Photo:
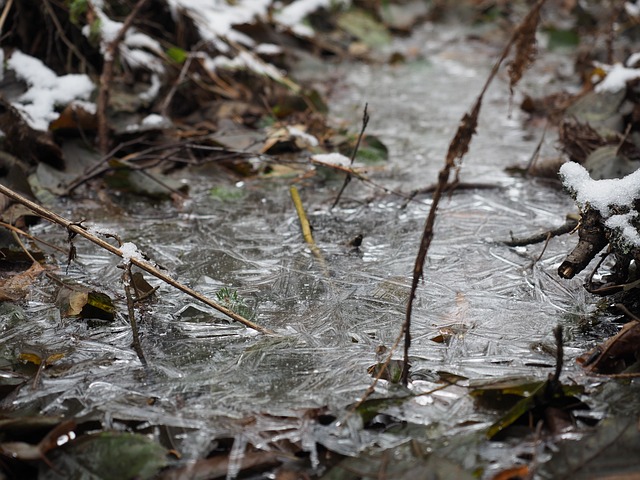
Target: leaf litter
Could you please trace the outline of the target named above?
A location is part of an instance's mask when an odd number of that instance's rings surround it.
[[[314,243],[327,261],[318,266],[301,238],[277,177],[266,191],[250,176],[239,182],[247,195],[234,204],[194,194],[195,202],[182,211],[147,205],[125,192],[111,201],[119,215],[112,219],[97,214],[103,207],[77,205],[83,216],[92,214],[147,252],[204,293],[271,326],[280,336],[258,338],[211,311],[211,322],[175,322],[185,298],[159,288],[159,302],[135,306],[131,294],[114,293],[118,307],[113,324],[98,326],[68,321],[51,305],[48,280],[31,288],[25,307],[40,332],[71,337],[75,346],[67,358],[40,357],[42,383],[33,392],[24,387],[11,390],[3,403],[15,413],[39,410],[40,415],[64,415],[102,424],[107,441],[111,430],[129,430],[122,438],[147,442],[135,432],[174,429],[167,436],[184,462],[211,456],[219,448],[224,457],[216,468],[220,475],[236,476],[248,463],[266,470],[277,461],[273,451],[306,456],[313,470],[321,459],[329,465],[331,452],[353,455],[372,449],[378,463],[357,466],[364,474],[413,476],[425,455],[404,449],[418,439],[440,454],[426,456],[436,470],[464,475],[455,463],[461,450],[446,449],[447,441],[459,446],[478,442],[476,434],[490,426],[492,416],[475,410],[466,393],[468,379],[532,373],[543,378],[551,364],[549,331],[560,312],[572,316],[574,307],[565,294],[580,287],[574,282],[561,287],[548,276],[560,262],[566,245],[552,244],[543,257],[524,245],[513,250],[495,243],[496,235],[504,234],[518,217],[521,230],[561,220],[556,207],[549,207],[549,197],[570,208],[554,190],[535,191],[511,177],[497,175],[504,191],[499,194],[472,193],[449,198],[438,221],[448,236],[436,237],[426,266],[428,293],[416,295],[411,366],[412,384],[409,392],[391,382],[378,384],[375,391],[382,400],[378,422],[363,426],[358,417],[308,416],[319,408],[338,413],[365,391],[370,382],[366,371],[375,364],[377,347],[393,344],[407,296],[407,265],[413,263],[411,248],[429,198],[400,207],[396,198],[381,198],[376,184],[349,167],[345,178],[357,178],[333,215],[324,208],[344,181],[315,185],[303,163],[292,170],[314,230]],[[120,284],[114,261],[83,243],[69,267],[69,277],[87,283]],[[415,132],[406,125],[392,129],[372,115],[374,134],[390,142],[391,159],[421,160],[411,148],[442,158],[429,143],[399,148],[403,134],[418,138],[423,122]],[[310,134],[291,123],[263,142],[263,148],[297,152],[327,138],[317,129]],[[497,132],[473,155],[495,155],[495,139],[522,131],[502,115],[490,114]],[[152,363],[141,367],[131,349],[134,317],[140,321],[143,345]],[[507,163],[501,155],[481,162],[473,177],[492,176]],[[492,128],[477,121],[481,100],[476,102],[459,138],[468,138],[478,128]],[[149,469],[134,473],[145,478],[164,466],[166,450],[158,449],[148,461]],[[526,41],[512,75],[518,81],[532,54]],[[388,183],[427,176],[429,168],[421,167],[417,176],[409,165]],[[532,142],[513,147],[514,138],[505,139],[511,161],[529,150]],[[211,145],[181,145],[185,164]],[[369,81],[364,66],[354,66],[355,87],[364,89]],[[210,191],[209,181],[181,173],[192,188]],[[478,463],[463,463],[466,470],[487,464],[488,450],[477,446]],[[383,111],[389,101],[370,92],[372,111]],[[435,83],[442,71],[418,63],[419,76],[430,75]],[[16,349],[3,347],[3,363],[15,365]],[[29,330],[14,323],[9,326],[9,340]],[[267,157],[237,151],[244,164]],[[231,94],[229,78],[218,77],[218,90]],[[467,56],[466,72],[487,68]],[[487,97],[504,107],[504,95],[487,90]],[[225,40],[241,60],[243,48],[229,37]],[[85,434],[67,450],[72,451],[94,439]],[[454,157],[468,152],[464,141],[451,150]],[[55,240],[52,229],[38,225],[34,230]],[[240,110],[246,125],[254,121],[249,107]],[[440,344],[428,340],[445,330],[448,340]],[[442,42],[425,50],[436,60]],[[381,82],[399,82],[393,70]],[[457,309],[462,291],[469,308]],[[403,455],[404,461],[389,463],[389,455]],[[63,224],[78,234],[81,224]],[[71,182],[81,186],[90,176],[84,176]],[[82,455],[72,454],[75,470]],[[409,123],[416,102],[407,107]],[[455,68],[449,60],[437,68]],[[230,172],[215,168],[222,178]],[[385,186],[385,193],[402,190]],[[400,370],[406,382],[409,369]],[[566,318],[584,320],[586,314]],[[421,83],[411,79],[406,88]],[[54,453],[66,455],[67,446]],[[502,456],[500,466],[511,462]],[[436,120],[446,124],[446,114]],[[390,381],[398,377],[387,370]],[[399,226],[390,233],[388,224]],[[456,74],[449,81],[462,81]]]

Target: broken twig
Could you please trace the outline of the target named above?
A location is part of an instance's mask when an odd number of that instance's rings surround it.
[[[115,255],[124,258],[123,252],[118,248],[88,232],[80,225],[64,218],[49,210],[26,198],[5,186],[0,183],[0,193],[3,194],[21,204],[43,218],[66,228],[70,233],[79,235]],[[130,262],[145,271],[159,279],[222,313],[228,317],[242,324],[259,332],[267,334],[273,334],[270,330],[260,326],[212,300],[198,292],[166,275],[154,266],[147,262],[136,258],[130,258]]]
[[[368,103],[366,103],[364,109],[362,121],[362,127],[360,132],[350,160],[350,168],[353,164],[366,128],[370,119],[367,109],[368,107]],[[338,203],[344,191],[350,182],[352,178],[351,174],[348,173],[340,190],[333,204],[329,209],[333,209]]]

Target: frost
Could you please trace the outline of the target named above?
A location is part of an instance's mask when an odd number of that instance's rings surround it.
[[[586,169],[577,163],[573,162],[567,162],[559,169],[565,187],[571,191],[577,204],[582,208],[588,207],[598,211],[605,221],[607,227],[616,231],[624,242],[640,248],[640,237],[633,223],[639,214],[633,210],[633,201],[640,196],[640,169],[621,179],[611,179],[593,180]],[[619,213],[620,209],[625,212]]]

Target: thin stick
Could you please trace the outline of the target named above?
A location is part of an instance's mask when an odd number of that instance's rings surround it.
[[[134,302],[131,293],[131,284],[132,280],[131,265],[129,262],[125,269],[122,276],[127,304],[128,314],[132,332],[133,340],[133,348],[143,366],[147,366],[147,362],[141,345],[135,314]]]
[[[40,239],[14,226],[4,222],[0,222],[0,226],[18,234],[26,237],[33,241],[35,241],[43,244],[62,253],[66,254],[68,252],[62,248]]]
[[[13,0],[8,0],[8,2],[6,3],[1,15],[0,16],[0,33],[2,32],[4,24],[8,15],[9,11],[10,11],[12,6]]]
[[[361,131],[360,132],[350,160],[350,166],[354,165],[353,164],[366,128],[370,119],[367,109],[368,107],[368,103],[365,103],[364,111],[363,114]],[[334,208],[338,203],[344,191],[350,182],[351,180],[351,174],[347,174],[343,184],[333,204],[330,208],[330,210]]]
[[[104,55],[104,64],[102,73],[100,77],[100,86],[97,104],[98,134],[100,152],[105,153],[108,147],[108,125],[106,113],[110,94],[110,87],[113,75],[115,56],[116,52],[126,33],[131,26],[135,18],[141,9],[148,0],[139,0],[126,19],[116,36],[107,46]]]
[[[326,268],[326,264],[321,252],[314,240],[311,232],[311,228],[307,217],[298,191],[295,186],[290,186],[290,192],[299,220],[304,239],[312,252],[324,268]]]
[[[405,319],[402,328],[404,335],[404,354],[402,376],[402,384],[407,387],[409,375],[409,353],[411,342],[411,323],[413,303],[419,283],[423,276],[424,265],[430,245],[434,235],[434,226],[439,203],[448,185],[452,169],[456,168],[456,160],[461,160],[467,152],[472,138],[475,133],[479,114],[482,106],[483,97],[499,70],[500,66],[507,57],[512,47],[519,39],[523,25],[526,25],[530,15],[537,14],[546,0],[539,0],[522,22],[515,30],[500,57],[494,65],[472,109],[463,116],[457,131],[449,146],[444,165],[438,176],[438,182],[432,198],[432,202],[424,228],[414,266],[412,282],[410,293],[407,303]]]
[[[85,238],[104,249],[122,258],[124,257],[122,251],[105,241],[88,232],[81,226],[68,220],[24,197],[0,183],[0,192],[10,198],[25,206],[43,218],[64,227],[69,231]],[[166,275],[148,262],[134,258],[130,258],[130,262],[159,279],[222,313],[234,320],[248,327],[265,334],[272,334],[273,332],[265,328],[260,326],[212,300],[198,292]]]
[[[59,35],[62,40],[72,53],[73,52],[80,61],[81,61],[83,72],[85,68],[91,68],[91,65],[78,49],[73,42],[68,39],[61,24],[49,2],[49,0],[44,0],[43,5],[55,25]]]

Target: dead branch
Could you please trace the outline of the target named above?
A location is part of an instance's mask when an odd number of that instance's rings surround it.
[[[134,301],[131,292],[132,280],[131,263],[128,263],[125,268],[122,277],[122,279],[124,286],[126,300],[128,313],[133,339],[132,345],[142,365],[147,367],[147,362],[141,344],[135,314]]]
[[[433,195],[431,207],[426,221],[414,267],[411,289],[407,304],[405,320],[402,329],[404,333],[404,354],[402,376],[402,382],[405,387],[408,383],[409,371],[409,351],[411,343],[411,333],[410,333],[412,309],[418,285],[423,276],[424,263],[434,234],[433,228],[440,200],[449,182],[451,172],[456,166],[456,160],[461,160],[468,150],[473,135],[475,134],[483,97],[499,70],[500,66],[507,57],[512,46],[522,38],[526,32],[531,29],[532,21],[536,25],[539,17],[538,12],[546,0],[539,0],[515,30],[497,62],[494,65],[471,111],[464,115],[454,137],[449,146],[443,169],[439,173],[437,186]],[[513,86],[516,81],[511,81]],[[529,41],[535,41],[534,37]]]
[[[361,131],[360,132],[350,160],[350,167],[353,166],[354,161],[356,156],[359,149],[360,144],[369,121],[370,117],[367,110],[368,104],[369,103],[365,103],[364,111],[363,114]],[[330,208],[331,211],[338,203],[344,191],[350,182],[352,178],[350,173],[348,173],[340,190],[334,202]]]
[[[5,186],[0,183],[0,193],[5,195],[28,208],[41,217],[51,222],[64,227],[72,234],[80,235],[93,243],[115,255],[123,258],[124,256],[121,250],[103,240],[88,232],[80,224],[72,222],[41,206],[31,201]],[[232,319],[242,324],[259,332],[267,334],[273,334],[270,330],[260,326],[212,300],[187,286],[171,278],[149,263],[132,257],[129,262],[177,289],[215,309]]]
[[[571,216],[567,216],[564,224],[554,229],[553,229],[526,237],[522,238],[516,238],[512,236],[511,240],[503,242],[506,245],[511,247],[524,246],[545,242],[547,239],[566,234],[575,230],[578,225],[578,221]]]
[[[115,57],[120,44],[124,38],[126,33],[131,26],[135,18],[141,9],[148,0],[138,0],[138,1],[126,19],[115,38],[107,45],[104,57],[104,64],[102,73],[100,77],[100,85],[97,103],[97,109],[99,149],[101,153],[106,153],[109,141],[108,134],[107,110],[110,94],[110,87],[113,77],[113,73]]]
[[[589,210],[583,214],[581,222],[578,229],[579,241],[575,248],[572,250],[558,269],[558,273],[561,278],[570,279],[583,270],[591,261],[609,242],[605,232],[601,215],[596,210]]]

